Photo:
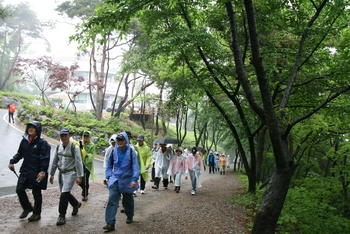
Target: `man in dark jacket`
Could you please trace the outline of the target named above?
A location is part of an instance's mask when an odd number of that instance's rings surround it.
[[[41,123],[37,121],[33,121],[27,125],[22,141],[21,141],[17,152],[9,162],[8,168],[13,171],[15,170],[14,164],[23,159],[22,165],[20,169],[20,173],[17,184],[16,191],[21,205],[24,211],[23,210],[22,214],[18,217],[22,219],[27,217],[29,213],[33,211],[32,216],[28,219],[30,222],[39,220],[41,219],[42,199],[41,189],[46,190],[47,186],[48,176],[47,172],[48,170],[50,159],[50,150],[51,148],[47,141],[41,137],[41,132],[42,130]],[[31,188],[34,199],[34,207],[32,206],[27,197],[26,188]]]

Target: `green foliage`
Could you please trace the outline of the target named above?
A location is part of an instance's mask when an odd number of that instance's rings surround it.
[[[304,179],[297,181],[295,188],[290,188],[280,217],[278,223],[278,230],[282,233],[349,233],[350,229],[350,220],[341,216],[342,212],[342,202],[339,196],[342,188],[335,178],[330,177],[326,178],[315,175],[312,175]]]
[[[54,112],[54,108],[50,106],[40,106],[39,110],[39,114],[44,115],[45,115],[50,118],[53,116]]]
[[[96,144],[97,147],[106,146],[110,145],[109,144],[109,143],[108,141],[104,139],[104,135],[103,133],[99,133],[98,136],[98,140]]]

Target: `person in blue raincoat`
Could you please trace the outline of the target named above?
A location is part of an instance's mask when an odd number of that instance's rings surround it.
[[[215,154],[214,155],[213,151],[210,151],[207,156],[206,160],[206,164],[209,166],[209,175],[212,171],[213,175],[215,173],[215,169],[217,166],[217,162]]]
[[[125,213],[127,217],[126,223],[129,224],[133,222],[134,210],[134,201],[133,192],[139,188],[138,181],[140,174],[140,169],[135,150],[130,147],[127,133],[125,131],[118,134],[116,138],[116,146],[106,162],[106,167],[105,172],[106,178],[104,182],[107,186],[109,190],[109,196],[105,214],[105,220],[107,225],[102,228],[107,232],[115,230],[116,216],[121,195],[123,193],[122,200],[123,206],[125,209]]]

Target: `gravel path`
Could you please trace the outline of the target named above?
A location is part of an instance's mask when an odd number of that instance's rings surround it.
[[[184,233],[223,233],[244,234],[249,233],[244,216],[244,207],[229,203],[231,197],[237,195],[242,186],[236,175],[232,173],[232,169],[228,169],[226,175],[210,174],[205,170],[200,177],[203,188],[198,188],[195,197],[190,194],[191,189],[190,181],[182,177],[182,184],[180,193],[174,193],[173,184],[169,184],[169,189],[164,191],[162,187],[158,190],[153,190],[151,181],[146,184],[146,194],[137,193],[135,200],[135,215],[133,224],[125,224],[126,216],[118,211],[116,229],[113,233],[153,233],[157,234]],[[67,207],[66,224],[62,226],[55,226],[58,215],[58,209],[59,193],[58,188],[53,188],[43,191],[43,203],[42,220],[31,223],[25,219],[21,220],[17,217],[22,211],[16,195],[1,197],[0,202],[1,209],[0,216],[0,233],[24,233],[28,234],[35,233],[103,233],[105,208],[108,197],[108,190],[99,182],[93,182],[90,186],[89,200],[82,205],[77,216],[71,216],[72,206]],[[72,192],[77,198],[81,199],[80,195],[81,189],[76,186]],[[33,200],[30,193],[29,198]]]

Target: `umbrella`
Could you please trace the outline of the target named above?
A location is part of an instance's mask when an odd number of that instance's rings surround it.
[[[163,137],[165,138],[159,138],[154,141],[154,144],[179,144],[182,143],[178,140],[173,138],[167,137]]]
[[[69,98],[66,92],[58,92],[60,93],[55,93],[48,96],[49,99],[58,99],[62,100],[69,99]]]
[[[207,151],[202,147],[197,147],[197,151],[201,152],[205,154]]]

